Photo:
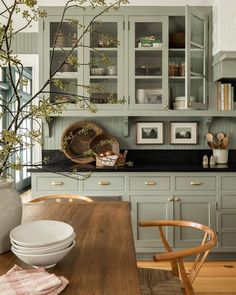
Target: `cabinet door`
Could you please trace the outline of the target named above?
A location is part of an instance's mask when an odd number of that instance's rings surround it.
[[[207,109],[207,64],[208,42],[208,17],[203,14],[193,7],[187,6],[186,9],[186,61],[186,80],[185,84],[186,90],[187,106],[193,109]]]
[[[102,16],[96,19],[91,26],[90,23],[93,17],[86,16],[85,19],[85,28],[89,26],[89,30],[85,36],[85,43],[87,46],[84,51],[85,57],[85,64],[89,65],[84,68],[84,80],[86,85],[90,85],[92,87],[85,92],[85,96],[90,97],[91,101],[98,110],[114,109],[123,110],[125,101],[124,100],[123,71],[124,71],[123,66],[123,16]]]
[[[167,17],[139,16],[129,18],[129,95],[131,107],[133,109],[168,109],[168,75],[167,71],[168,57],[168,21]]]
[[[73,109],[77,100],[76,106],[83,107],[83,101],[77,99],[83,95],[83,89],[77,85],[83,85],[83,67],[78,67],[71,64],[72,59],[76,64],[83,64],[83,48],[75,46],[76,39],[80,37],[82,33],[79,24],[83,25],[83,17],[70,16],[69,19],[73,18],[77,20],[78,23],[74,23],[65,20],[60,24],[60,17],[54,16],[50,16],[44,23],[43,43],[44,51],[42,63],[43,63],[43,74],[41,81],[45,81],[47,77],[51,76],[51,83],[47,89],[50,93],[50,101],[53,103],[69,102],[68,109],[72,108]],[[64,65],[60,67],[60,64],[65,61]]]
[[[133,229],[135,243],[137,248],[145,247],[150,250],[155,251],[154,248],[158,248],[163,247],[157,228],[151,228],[139,227],[139,221],[156,220],[163,220],[172,219],[173,215],[173,198],[166,196],[130,196],[131,204],[131,213],[132,217]],[[173,242],[172,236],[173,230],[169,227],[164,228],[166,236],[171,246]]]
[[[200,223],[208,226],[213,229],[217,228],[216,227],[216,197],[214,196],[201,195],[196,196],[192,195],[186,196],[176,196],[174,199],[174,220],[188,220]],[[182,228],[183,229],[176,228],[174,234],[174,247],[188,247],[195,246],[200,244],[203,237],[200,231],[192,229]]]

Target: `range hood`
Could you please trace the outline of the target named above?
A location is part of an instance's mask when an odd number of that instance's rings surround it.
[[[225,80],[236,81],[236,51],[219,51],[213,58],[213,62],[212,67],[213,65],[213,81]]]

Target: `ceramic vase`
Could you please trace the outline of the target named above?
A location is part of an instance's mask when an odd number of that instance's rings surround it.
[[[0,254],[6,252],[10,250],[11,246],[9,235],[10,232],[13,228],[21,223],[22,211],[22,205],[19,193],[15,189],[13,180],[0,180]]]
[[[215,162],[218,164],[227,164],[228,160],[228,149],[213,149],[213,155],[215,159]]]

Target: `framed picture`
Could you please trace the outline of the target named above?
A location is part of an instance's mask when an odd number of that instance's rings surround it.
[[[198,140],[198,123],[196,122],[170,122],[170,143],[173,144],[197,144]]]
[[[162,89],[145,89],[145,97],[144,99],[145,103],[150,104],[161,104],[162,102],[162,96],[163,92]]]
[[[137,140],[137,144],[163,144],[164,140],[163,133],[163,122],[137,122],[136,125]]]

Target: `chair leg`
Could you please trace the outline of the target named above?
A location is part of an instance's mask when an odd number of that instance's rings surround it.
[[[184,264],[182,259],[180,259],[178,260],[179,266],[179,268],[181,276],[185,289],[186,295],[195,295],[193,287],[189,279],[185,269]]]

